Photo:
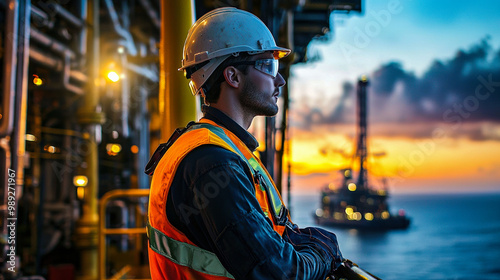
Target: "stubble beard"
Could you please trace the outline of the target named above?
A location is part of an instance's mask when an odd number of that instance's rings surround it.
[[[246,81],[243,86],[242,93],[239,98],[243,108],[247,113],[252,114],[256,116],[275,116],[278,111],[278,106],[274,101],[274,97],[271,97],[272,101],[268,100],[264,100],[263,97],[270,96],[263,91],[259,91],[255,85],[255,84]]]

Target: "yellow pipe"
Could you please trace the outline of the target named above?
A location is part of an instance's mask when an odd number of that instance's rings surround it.
[[[191,95],[187,81],[182,72],[178,71],[181,65],[183,46],[189,29],[194,22],[194,0],[183,1],[161,1],[161,16],[162,20],[161,29],[160,54],[160,79],[159,102],[159,108],[161,124],[161,139],[164,143],[177,127],[185,126],[190,121],[195,120],[197,107],[196,104],[196,98]]]
[[[98,240],[98,224],[99,220],[98,211],[98,149],[96,141],[96,131],[97,125],[104,123],[104,115],[96,111],[98,105],[99,95],[98,81],[99,79],[99,0],[89,0],[87,5],[88,13],[87,21],[88,31],[88,62],[87,66],[89,79],[85,93],[83,105],[78,113],[78,120],[84,127],[89,136],[87,140],[87,150],[83,156],[84,160],[87,164],[87,168],[83,170],[88,181],[85,192],[82,210],[82,215],[76,224],[74,236],[76,245],[80,253],[81,267],[78,277],[81,280],[94,280],[98,278],[98,250],[97,246]]]

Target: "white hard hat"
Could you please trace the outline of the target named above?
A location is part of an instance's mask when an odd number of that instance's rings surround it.
[[[182,67],[178,70],[184,70],[187,77],[191,79],[190,86],[193,95],[199,94],[202,87],[210,76],[219,65],[232,54],[236,55],[241,52],[246,52],[250,54],[255,54],[273,50],[275,59],[278,59],[286,56],[290,53],[289,49],[278,47],[271,33],[265,24],[256,16],[246,11],[235,8],[226,7],[216,9],[211,11],[200,18],[196,22],[189,30],[184,46],[183,52]]]

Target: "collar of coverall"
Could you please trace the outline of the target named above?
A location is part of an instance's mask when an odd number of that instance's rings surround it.
[[[213,121],[218,124],[229,130],[245,143],[245,144],[253,153],[259,145],[258,141],[248,132],[244,129],[228,116],[221,111],[215,108],[205,105],[202,106],[202,111],[204,114],[204,118]]]

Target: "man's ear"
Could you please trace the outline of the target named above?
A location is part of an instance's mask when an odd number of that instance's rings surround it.
[[[233,66],[229,66],[224,69],[223,74],[226,82],[229,86],[234,88],[238,88],[241,82],[241,80],[240,74],[242,73]]]

